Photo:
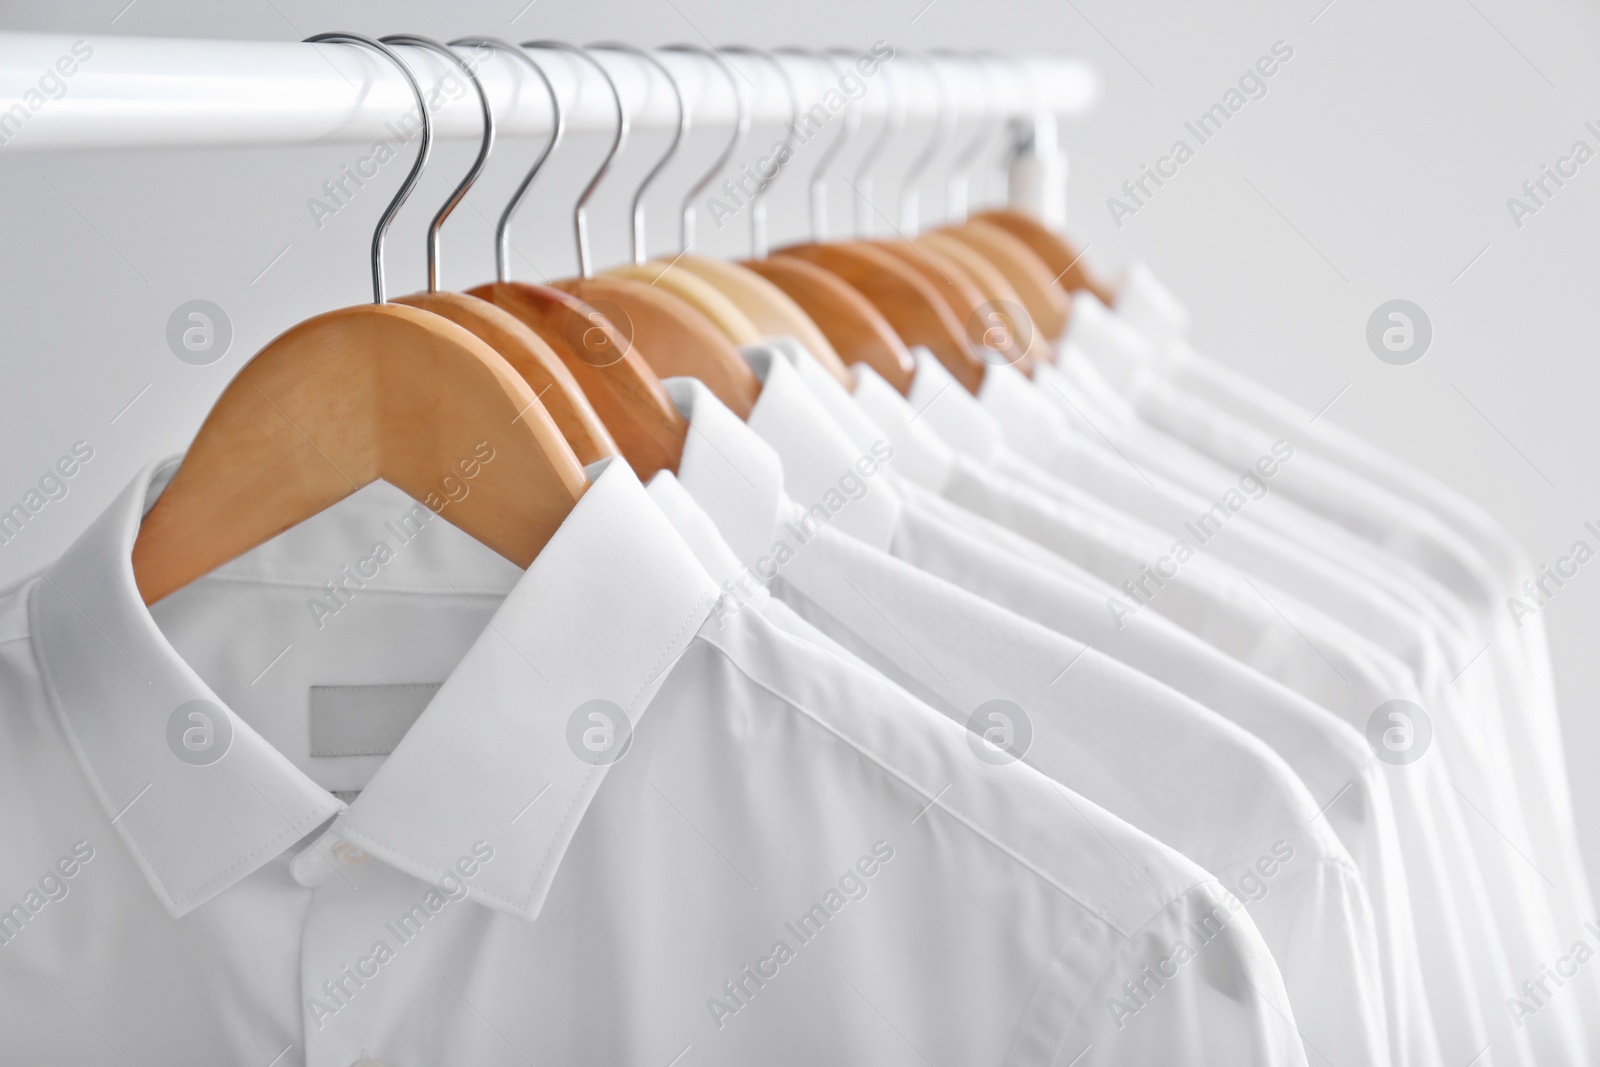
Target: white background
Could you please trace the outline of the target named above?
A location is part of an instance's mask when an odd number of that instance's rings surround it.
[[[294,40],[326,30],[630,41],[863,47],[880,38],[900,48],[955,47],[1071,55],[1093,62],[1105,86],[1096,110],[1062,130],[1071,158],[1071,231],[1105,273],[1144,258],[1192,308],[1196,343],[1316,410],[1366,435],[1480,500],[1540,562],[1564,554],[1600,511],[1594,416],[1600,160],[1593,161],[1518,229],[1505,201],[1580,138],[1600,149],[1582,123],[1600,119],[1600,73],[1593,64],[1600,12],[1571,0],[1460,0],[1177,3],[820,0],[780,6],[708,0],[456,0],[449,4],[260,0],[223,4],[152,0],[10,0],[0,14],[2,30]],[[17,501],[76,440],[90,441],[96,457],[0,556],[0,586],[56,555],[149,457],[183,448],[217,393],[253,350],[301,317],[369,298],[365,246],[385,193],[371,193],[317,229],[305,202],[352,155],[348,144],[280,149],[0,156],[0,511]],[[1599,562],[1582,570],[1547,607],[1579,821],[1593,880],[1600,885],[1600,760]],[[1115,225],[1105,201],[1171,145],[1256,60],[1281,39],[1295,50],[1262,99],[1251,102],[1135,216]],[[565,211],[598,147],[577,140],[538,184],[517,234],[519,278],[564,277],[574,265]],[[533,145],[506,143],[446,235],[446,285],[460,288],[490,279],[490,224]],[[392,235],[394,292],[422,287],[422,227],[472,149],[448,144]],[[1389,367],[1371,356],[1362,334],[1372,308],[1397,296],[1420,303],[1434,322],[1433,349],[1415,366]],[[236,328],[232,351],[209,368],[179,363],[163,341],[168,313],[197,296],[223,305]],[[652,251],[672,251],[671,206],[716,147],[698,137],[653,199]],[[595,201],[596,253],[603,264],[623,259],[627,168]],[[773,191],[774,243],[803,235],[798,183]],[[742,231],[703,226],[705,249],[742,252]]]

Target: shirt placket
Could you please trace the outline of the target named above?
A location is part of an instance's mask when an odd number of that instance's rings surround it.
[[[406,958],[409,945],[418,937],[437,932],[425,929],[427,921],[406,918],[408,908],[422,897],[428,887],[380,862],[329,831],[296,856],[290,868],[297,881],[314,889],[303,928],[301,952],[301,1007],[306,1067],[383,1067],[386,1042],[406,1000],[403,967],[423,961]]]

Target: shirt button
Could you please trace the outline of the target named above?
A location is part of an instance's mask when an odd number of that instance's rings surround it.
[[[338,846],[345,844],[329,829],[295,855],[290,862],[291,875],[299,885],[315,889],[337,873],[335,865]],[[340,857],[340,861],[348,864],[352,861]]]
[[[332,852],[337,859],[346,865],[354,866],[372,862],[372,857],[356,846],[345,841],[341,841],[333,847]]]

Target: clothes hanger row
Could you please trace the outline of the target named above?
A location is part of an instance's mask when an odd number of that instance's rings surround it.
[[[922,59],[940,94],[939,120],[901,179],[896,238],[871,237],[871,177],[886,143],[906,125],[903,95],[893,84],[883,131],[857,166],[853,238],[826,239],[826,174],[863,119],[855,102],[810,177],[812,239],[768,252],[763,201],[778,172],[763,177],[750,205],[751,258],[736,263],[692,251],[695,200],[725,167],[750,130],[750,107],[727,53],[762,59],[784,83],[794,130],[800,98],[779,56],[749,48],[668,47],[714,64],[731,87],[736,109],[733,137],[681,202],[680,249],[666,260],[647,256],[644,195],[685,139],[694,119],[670,67],[648,52],[616,42],[592,46],[631,57],[664,79],[677,107],[677,129],[631,198],[632,262],[595,274],[588,241],[587,205],[629,138],[630,116],[614,80],[592,51],[562,42],[465,37],[445,45],[422,36],[331,33],[307,39],[370,49],[397,67],[414,95],[422,129],[418,156],[375,228],[371,249],[374,302],[324,313],[287,330],[244,365],[216,402],[175,474],[144,519],[132,550],[134,577],[147,605],[383,478],[521,567],[527,567],[587,488],[586,465],[620,455],[642,479],[678,467],[689,427],[661,387],[661,376],[696,376],[738,416],[748,417],[761,385],[739,348],[776,336],[795,336],[848,387],[851,364],[867,365],[905,394],[916,371],[908,345],[926,345],[964,386],[976,391],[990,362],[1009,361],[1028,371],[1065,327],[1071,289],[1100,287],[1067,241],[1014,208],[966,214],[966,162],[953,171],[947,191],[957,221],[920,235],[917,184],[954,130],[938,66]],[[563,140],[566,125],[558,93],[530,50],[559,50],[595,67],[611,94],[616,122],[609,149],[573,206],[578,276],[542,286],[511,279],[509,229],[535,178]],[[495,224],[496,280],[459,293],[441,288],[440,230],[486,167],[495,141],[495,116],[474,68],[453,49],[466,47],[512,57],[532,70],[550,97],[552,133]],[[479,98],[483,137],[472,165],[427,227],[428,289],[389,302],[381,255],[387,231],[430,158],[433,132],[420,83],[393,46],[423,49],[444,57],[466,77]],[[855,54],[785,50],[832,75]],[[474,493],[447,500],[446,479],[474,469]],[[985,120],[969,149],[993,135]]]

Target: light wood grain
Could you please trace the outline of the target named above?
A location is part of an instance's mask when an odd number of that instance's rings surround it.
[[[1108,306],[1114,305],[1115,294],[1110,285],[1096,275],[1070,240],[1054,232],[1032,217],[1016,209],[996,209],[975,214],[972,220],[986,222],[1005,230],[1024,242],[1046,265],[1060,287],[1071,293],[1086,289]]]
[[[918,235],[913,244],[926,249],[937,250],[953,259],[972,280],[984,296],[984,307],[966,322],[971,343],[995,349],[1002,358],[1030,374],[1035,361],[1050,361],[1054,357],[1049,342],[1028,313],[1021,297],[1003,272],[973,247],[941,231]]]
[[[760,384],[746,360],[712,321],[689,304],[661,288],[627,278],[600,276],[557,282],[558,287],[626,322],[624,333],[629,333],[652,369],[661,377],[688,376],[697,378],[733,412],[746,419],[760,391]]]
[[[618,332],[600,311],[564,290],[518,282],[496,282],[473,288],[470,293],[509,312],[546,342],[570,371],[633,470],[643,482],[662,470],[677,471],[688,430],[687,423],[661,388],[659,380],[632,339]]]
[[[412,307],[384,303],[337,310],[303,322],[272,341],[241,369],[213,406],[174,477],[143,521],[132,552],[134,577],[146,604],[157,600],[382,478],[518,565],[526,568],[573,507],[587,484],[581,465],[525,380],[483,341],[453,322]]]
[[[735,345],[757,344],[762,338],[761,331],[736,303],[709,281],[685,270],[678,270],[666,262],[619,266],[605,271],[603,276],[629,279],[657,287],[683,301],[706,317]]]
[[[868,365],[902,394],[908,394],[916,366],[908,348],[881,312],[862,293],[834,273],[798,257],[776,254],[762,260],[747,260],[744,265],[774,285],[796,302],[825,335],[844,363]]]
[[[587,465],[620,453],[619,449],[567,366],[543,339],[509,312],[468,293],[422,292],[398,298],[395,302],[435,313],[462,326],[490,345],[528,382],[582,464]]]
[[[1016,291],[1034,324],[1052,341],[1064,333],[1070,312],[1070,298],[1057,283],[1050,268],[1021,240],[1003,229],[982,221],[971,221],[941,232],[972,247],[1004,274]]]
[[[986,367],[973,350],[965,335],[965,329],[936,289],[909,265],[885,249],[866,242],[800,244],[779,250],[827,269],[860,291],[884,316],[906,344],[926,346],[964,387],[976,394]]]
[[[715,286],[745,314],[764,338],[787,336],[795,338],[843,385],[850,387],[850,377],[843,361],[824,333],[799,304],[772,282],[743,264],[700,255],[688,254],[673,259],[671,269],[687,271]]]

